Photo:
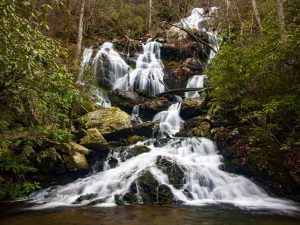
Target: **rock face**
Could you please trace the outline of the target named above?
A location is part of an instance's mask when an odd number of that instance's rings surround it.
[[[101,150],[105,150],[108,148],[108,144],[107,142],[98,130],[99,129],[93,128],[89,129],[88,128],[87,132],[86,136],[85,136],[81,139],[80,144],[90,149],[98,151]]]
[[[178,166],[177,164],[166,159],[160,158],[157,161],[158,168],[162,170],[164,173],[168,175],[169,181],[175,188],[182,188],[184,184],[184,173],[183,169]]]
[[[150,172],[146,172],[134,182],[132,184],[128,193],[127,192],[124,196],[120,195],[115,196],[116,203],[119,205],[133,204],[148,203],[171,204],[174,202],[173,197],[173,195],[169,187],[163,184],[158,183]],[[138,198],[138,194],[139,192],[139,196]]]
[[[193,99],[188,98],[184,99],[181,106],[180,116],[184,119],[189,119],[202,114],[205,114],[206,107],[206,103],[204,98],[198,97],[200,98],[191,98]]]
[[[138,93],[130,91],[118,89],[114,90],[109,93],[109,97],[112,104],[112,105],[120,108],[125,111],[129,113],[131,113],[134,106],[137,105],[141,104],[147,101],[148,99],[148,98],[141,96]]]
[[[97,128],[99,132],[103,135],[111,133],[122,130],[123,129],[130,128],[132,127],[131,122],[130,116],[125,112],[116,107],[112,107],[110,108],[106,108],[91,112],[85,115],[81,118],[81,122],[82,122],[84,127],[88,129],[91,128]]]
[[[145,103],[140,105],[140,111],[141,115],[152,120],[154,116],[155,115],[160,112],[164,110],[167,110],[168,108],[171,104],[167,99],[163,98],[158,98],[156,99],[150,100],[146,102]]]
[[[167,109],[171,104],[166,98],[158,98],[151,96],[147,95],[147,93],[141,92],[135,92],[117,89],[110,92],[109,95],[112,105],[120,108],[125,111],[129,113],[131,113],[134,106],[139,105],[140,107],[140,116],[143,118],[147,119],[152,120],[154,115],[162,111]]]
[[[192,136],[201,137],[211,138],[211,126],[207,119],[206,120],[205,116],[198,116],[186,121],[182,130],[178,135],[181,136],[194,137]]]

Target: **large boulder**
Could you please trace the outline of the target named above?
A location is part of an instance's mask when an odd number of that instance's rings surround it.
[[[145,137],[151,137],[153,134],[154,133],[157,122],[145,122],[145,123],[122,129],[109,133],[103,135],[107,141],[111,142],[112,141],[119,141],[122,139],[129,139],[134,136]]]
[[[163,98],[155,98],[157,99],[150,100],[146,102],[145,103],[140,105],[140,114],[145,117],[151,119],[153,119],[154,115],[155,115],[160,112],[164,110],[167,110],[171,104],[171,102],[167,100],[169,99]]]
[[[131,121],[131,117],[125,112],[116,107],[112,107],[110,108],[106,108],[100,109],[96,111],[91,112],[81,117],[80,121],[82,124],[86,129],[93,128],[97,128],[100,133],[104,136],[111,133],[132,127]]]
[[[120,108],[125,111],[129,113],[131,113],[135,105],[138,105],[143,103],[147,101],[149,99],[140,95],[136,92],[129,91],[127,90],[116,89],[108,93],[112,105]]]
[[[211,138],[211,126],[209,122],[205,117],[206,116],[199,116],[188,120],[185,122],[184,127],[177,135],[179,136],[194,137],[194,136],[199,137],[204,137]]]
[[[200,98],[185,98],[182,102],[180,114],[181,117],[186,120],[187,119],[193,118],[193,117],[201,115],[206,113],[206,103],[204,98],[198,97]]]
[[[169,183],[173,185],[176,188],[182,188],[184,184],[184,170],[178,166],[175,162],[172,162],[166,159],[159,157],[156,164],[157,164],[158,168],[162,170],[165,174],[167,174],[169,179]]]
[[[59,174],[64,173],[66,172],[65,169],[66,167],[69,172],[77,172],[75,171],[84,172],[88,172],[89,170],[89,165],[88,161],[86,157],[87,156],[92,153],[92,151],[83,146],[73,142],[68,142],[70,143],[64,143],[57,146],[56,149],[61,157],[58,161],[55,166],[55,172]]]
[[[96,128],[90,128],[92,129],[88,129],[87,132],[86,136],[85,136],[81,139],[80,144],[90,149],[98,151],[101,150],[105,150],[108,148],[108,144],[104,137],[101,134]]]

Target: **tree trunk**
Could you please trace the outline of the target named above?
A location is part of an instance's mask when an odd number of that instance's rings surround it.
[[[227,36],[230,38],[231,32],[231,23],[229,13],[231,4],[230,0],[226,0],[225,3],[226,1],[226,18],[228,26]]]
[[[262,31],[262,27],[260,15],[258,10],[256,0],[252,0],[252,5],[256,20],[259,27],[260,31]]]
[[[281,39],[284,40],[286,39],[286,35],[285,22],[285,16],[284,12],[283,1],[281,0],[277,0],[277,11],[279,24],[279,28],[281,33]]]
[[[83,36],[83,21],[84,17],[85,5],[86,0],[82,0],[81,4],[80,15],[78,31],[78,37],[77,48],[76,57],[76,61],[78,61],[81,53],[82,44]]]
[[[148,9],[148,28],[150,29],[152,25],[152,0],[149,0]]]
[[[66,0],[66,5],[65,16],[65,20],[64,37],[65,45],[68,45],[69,44],[71,29],[71,14],[72,0]]]

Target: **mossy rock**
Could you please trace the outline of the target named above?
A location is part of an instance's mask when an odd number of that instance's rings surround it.
[[[96,128],[90,128],[92,129],[88,129],[87,132],[86,136],[85,136],[81,139],[80,144],[90,149],[98,151],[101,150],[105,150],[108,148],[108,144],[104,137],[101,134]]]
[[[194,136],[198,137],[202,137],[211,138],[211,126],[210,124],[205,117],[206,116],[198,116],[188,120],[184,125],[184,129],[177,135],[181,136],[194,137]]]
[[[204,98],[198,97],[200,98],[191,98],[193,99],[187,98],[182,101],[182,102],[180,114],[181,117],[186,120],[197,116],[206,114],[206,102]]]
[[[70,155],[76,152],[86,155],[90,154],[91,152],[92,151],[83,146],[74,142],[70,142],[68,143],[64,143],[57,146],[56,147],[57,150],[63,153]]]
[[[130,128],[132,127],[131,120],[130,116],[125,112],[116,107],[112,107],[110,108],[106,108],[91,112],[87,114],[80,118],[80,121],[84,127],[85,128],[87,129],[92,128],[97,128],[99,132],[103,135],[115,132],[123,129]]]
[[[164,173],[168,175],[169,181],[169,183],[173,185],[176,188],[182,188],[184,184],[184,170],[177,165],[177,164],[166,159],[160,158],[158,158],[156,165],[157,165],[159,169],[161,169]]]
[[[64,155],[63,157],[67,168],[70,172],[83,171],[88,171],[89,169],[89,165],[87,160],[84,155],[78,152],[76,152],[71,155]]]
[[[154,203],[167,204],[171,204],[173,201],[173,195],[169,187],[165,185],[161,185],[153,176],[150,172],[146,172],[144,175],[139,178],[138,178],[137,182],[139,187],[140,194],[144,203]]]
[[[146,153],[152,150],[146,146],[136,146],[132,148],[127,150],[127,154],[128,153],[126,157],[126,159],[127,159],[137,156],[141,154]]]

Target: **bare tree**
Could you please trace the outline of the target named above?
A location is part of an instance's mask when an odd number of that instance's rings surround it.
[[[277,11],[279,24],[279,28],[281,33],[281,39],[284,40],[286,39],[286,35],[285,22],[285,16],[284,12],[283,1],[281,0],[277,0]]]
[[[64,35],[64,39],[66,46],[69,43],[71,30],[71,12],[72,4],[72,0],[66,0],[66,5],[65,16]]]
[[[86,0],[83,0],[81,1],[80,16],[78,30],[78,38],[77,47],[76,56],[76,60],[77,62],[80,56],[82,46],[83,34],[83,21],[84,17],[85,5]]]
[[[260,31],[262,31],[262,25],[260,16],[257,6],[256,0],[252,0],[252,5],[256,20],[259,27]]]
[[[152,0],[149,0],[148,9],[148,28],[150,29],[152,25]]]

